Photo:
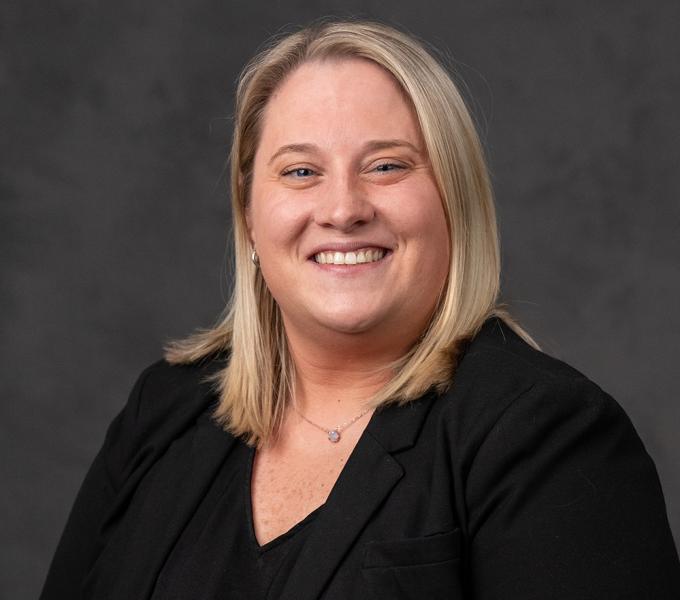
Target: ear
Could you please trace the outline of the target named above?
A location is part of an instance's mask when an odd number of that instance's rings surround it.
[[[246,212],[246,226],[250,243],[254,250],[255,246],[256,248],[256,243],[251,221],[249,214],[250,214],[248,210]]]
[[[250,243],[253,248],[255,247],[255,241],[252,222],[251,208],[251,204],[245,196],[244,183],[244,179],[243,174],[239,171],[238,180],[239,195],[243,198],[244,206],[243,211],[247,233]]]
[[[256,246],[256,242],[253,225],[251,212],[250,205],[247,205],[244,210],[245,221],[248,237],[251,245],[254,249]]]

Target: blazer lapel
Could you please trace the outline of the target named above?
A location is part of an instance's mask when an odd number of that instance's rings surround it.
[[[134,503],[126,517],[125,526],[111,542],[95,567],[96,577],[91,574],[85,587],[85,598],[125,598],[146,599],[151,597],[158,576],[162,567],[191,516],[195,511],[220,465],[234,445],[235,438],[222,430],[212,420],[207,412],[199,417],[193,437],[169,448],[168,453],[179,455],[158,463],[158,469],[150,474],[152,483],[140,502]]]
[[[432,400],[432,394],[400,407],[393,404],[375,412],[353,451],[315,522],[303,549],[293,569],[287,573],[278,573],[286,579],[282,592],[276,597],[282,600],[311,600],[319,597],[340,563],[371,517],[404,474],[403,468],[391,454],[414,444]],[[276,582],[269,588],[273,592],[281,588]]]

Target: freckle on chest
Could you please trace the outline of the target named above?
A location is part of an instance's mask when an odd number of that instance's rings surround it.
[[[344,466],[347,458],[341,454],[311,461],[308,457],[271,457],[264,453],[256,455],[251,480],[251,486],[253,523],[258,542],[262,545],[286,532],[325,502]]]

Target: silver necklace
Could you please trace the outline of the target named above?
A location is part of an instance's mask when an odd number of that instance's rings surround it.
[[[327,434],[328,440],[332,443],[336,443],[340,441],[342,431],[350,426],[369,411],[372,407],[367,408],[358,415],[346,422],[331,429],[324,427],[313,422],[299,412],[297,408],[294,405],[293,408],[301,418],[313,426],[323,431]]]

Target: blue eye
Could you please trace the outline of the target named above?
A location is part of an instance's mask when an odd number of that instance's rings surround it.
[[[314,174],[313,169],[301,167],[303,168],[298,168],[292,169],[283,173],[283,176],[292,176],[295,178],[306,178]]]
[[[398,164],[392,163],[383,163],[378,165],[374,168],[379,172],[386,172],[394,170],[400,170],[404,168],[404,167]]]

